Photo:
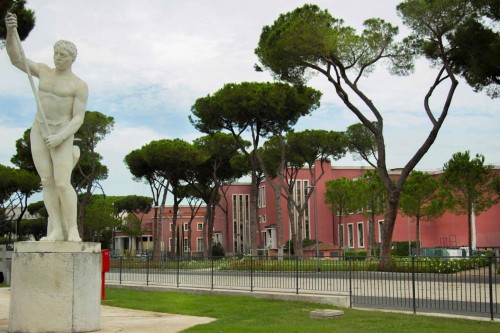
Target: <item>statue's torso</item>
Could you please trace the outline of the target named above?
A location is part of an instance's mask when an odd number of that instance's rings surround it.
[[[39,91],[38,93],[43,110],[48,124],[53,125],[70,122],[73,114],[73,106],[75,97],[80,80],[74,74],[66,75],[57,74],[56,71],[52,69],[47,69],[40,72],[39,79]],[[43,122],[42,116],[37,112],[37,119],[39,122]]]

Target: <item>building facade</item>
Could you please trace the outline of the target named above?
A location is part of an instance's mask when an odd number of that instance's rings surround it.
[[[368,218],[357,212],[344,216],[339,224],[339,218],[325,202],[326,181],[341,178],[354,179],[373,169],[369,167],[341,167],[317,161],[314,170],[303,169],[299,171],[293,195],[296,200],[305,204],[303,224],[301,230],[303,239],[312,239],[328,245],[322,246],[321,256],[329,256],[342,245],[344,249],[366,250],[368,242]],[[225,188],[221,193],[220,207],[216,208],[213,235],[214,242],[219,242],[223,245],[226,255],[249,254],[251,247],[250,221],[251,197],[251,184],[235,183]],[[277,200],[281,206],[283,226],[283,243],[291,239],[293,223],[297,231],[297,214],[294,214],[294,221],[290,220],[285,199],[282,195],[278,200],[272,187],[264,181],[259,186],[256,242],[259,250],[273,252],[278,250]],[[172,233],[177,231],[178,239],[182,239],[182,243],[178,242],[178,248],[182,254],[202,254],[206,243],[204,218],[206,211],[206,207],[201,207],[192,218],[189,206],[181,206],[178,216],[176,231],[174,231],[172,221],[172,207],[165,207],[161,222],[162,244],[168,244],[168,248],[162,245],[164,251],[173,251]],[[445,247],[455,248],[468,246],[468,228],[466,215],[457,215],[447,212],[440,217],[427,221],[420,221],[420,236],[421,248]],[[473,229],[473,248],[482,249],[500,248],[500,203],[473,218],[475,227]],[[115,238],[115,250],[152,250],[153,211],[143,217],[143,227],[146,231],[142,238],[142,248],[138,243],[138,238],[126,240],[128,236],[118,233]],[[393,234],[393,242],[416,241],[416,222],[400,213],[397,218]],[[381,241],[381,232],[384,218],[382,214],[375,219],[375,240],[378,245]],[[305,200],[307,193],[312,190],[311,174],[322,175],[315,187],[316,193],[311,195],[306,204]],[[439,177],[441,170],[432,173]],[[392,170],[396,177],[398,170]],[[499,173],[500,168],[494,168]]]

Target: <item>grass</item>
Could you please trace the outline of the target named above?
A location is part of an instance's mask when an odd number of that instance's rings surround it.
[[[446,319],[428,316],[348,309],[341,309],[345,312],[344,317],[326,320],[309,320],[309,312],[316,309],[333,308],[332,306],[302,302],[283,301],[242,296],[228,296],[201,294],[194,294],[175,292],[153,292],[107,288],[105,305],[159,312],[217,318],[215,322],[194,327],[182,332],[264,332],[341,332],[345,333],[354,332],[383,332],[387,333],[420,332],[448,332],[452,333],[461,332],[489,333],[500,331],[500,324],[484,321],[478,321],[462,319]]]

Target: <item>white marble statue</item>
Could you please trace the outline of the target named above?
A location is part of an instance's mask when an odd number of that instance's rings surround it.
[[[36,96],[38,109],[31,130],[31,151],[36,168],[41,178],[43,189],[43,198],[49,217],[48,221],[47,236],[41,239],[47,241],[81,241],[77,226],[77,195],[70,181],[72,171],[79,156],[79,148],[73,146],[74,135],[83,123],[88,95],[88,85],[72,72],[72,65],[76,58],[77,52],[75,45],[68,41],[58,41],[54,46],[54,69],[43,63],[37,63],[25,58],[17,33],[17,19],[15,15],[9,14],[5,18],[7,29],[6,49],[13,65],[23,71],[38,78],[39,82],[38,91]]]

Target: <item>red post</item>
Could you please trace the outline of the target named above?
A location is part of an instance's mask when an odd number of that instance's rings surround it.
[[[102,255],[102,268],[101,273],[102,271],[101,291],[101,300],[105,300],[105,273],[110,271],[110,251],[109,249],[105,249],[101,251]]]

